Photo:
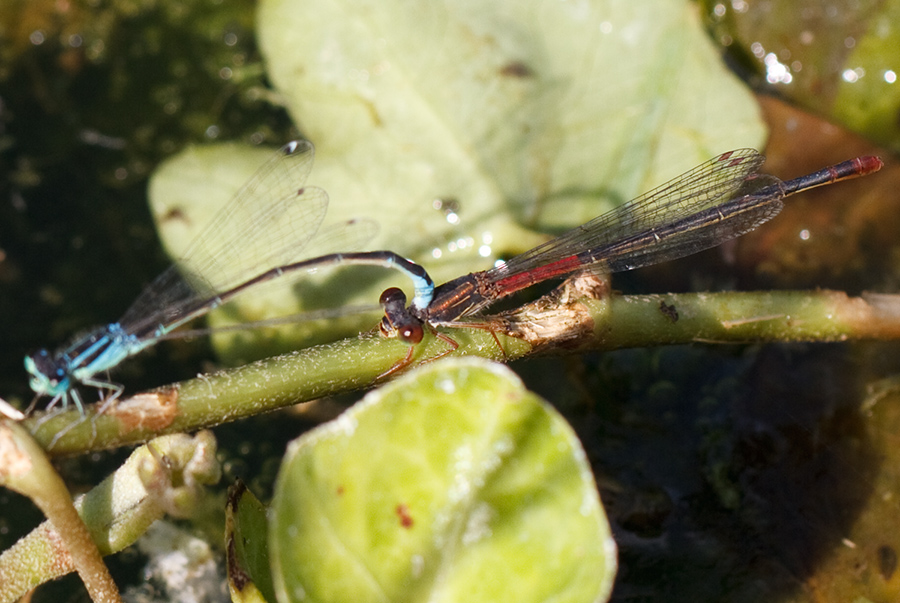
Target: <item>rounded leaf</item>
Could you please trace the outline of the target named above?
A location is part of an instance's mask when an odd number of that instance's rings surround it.
[[[525,389],[517,377],[504,367],[476,359],[453,359],[427,366],[371,394],[339,418],[292,442],[279,474],[269,535],[276,592],[280,601],[353,602],[378,601],[553,601],[589,602],[607,599],[616,566],[615,548],[586,457],[572,429],[553,408]]]

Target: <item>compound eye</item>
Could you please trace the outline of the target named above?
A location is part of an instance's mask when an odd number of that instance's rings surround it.
[[[381,295],[379,301],[380,305],[385,306],[390,305],[401,308],[405,307],[406,301],[406,295],[400,288],[392,287],[385,290]]]
[[[401,341],[410,344],[417,344],[422,341],[424,334],[423,329],[421,325],[407,325],[399,330],[398,337]]]
[[[26,368],[34,377],[35,382],[48,384],[54,387],[67,378],[67,367],[62,360],[54,357],[46,350],[40,350],[27,357],[25,362]]]
[[[30,355],[26,360],[26,367],[31,366],[32,368],[28,369],[49,377],[58,371],[59,367],[47,350],[42,349]]]

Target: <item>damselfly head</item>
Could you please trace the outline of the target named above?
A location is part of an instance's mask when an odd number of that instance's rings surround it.
[[[380,324],[380,331],[384,337],[396,337],[405,343],[413,345],[422,341],[424,334],[421,322],[410,314],[406,307],[407,298],[404,292],[398,288],[392,287],[384,291],[379,300],[385,314]]]
[[[32,390],[37,394],[54,396],[68,389],[69,376],[64,362],[57,358],[46,349],[42,349],[25,357],[24,361],[25,369],[31,376],[29,383]]]

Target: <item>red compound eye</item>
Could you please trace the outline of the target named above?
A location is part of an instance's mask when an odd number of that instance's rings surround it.
[[[399,330],[398,337],[401,341],[410,344],[418,344],[423,339],[424,333],[421,325],[407,325]]]

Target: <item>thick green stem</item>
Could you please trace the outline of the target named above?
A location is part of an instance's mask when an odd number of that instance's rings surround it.
[[[83,418],[74,410],[30,418],[27,424],[52,454],[65,454],[135,443],[166,433],[189,431],[324,396],[366,388],[420,364],[453,355],[476,355],[500,361],[513,360],[527,355],[691,343],[739,343],[785,341],[841,341],[855,339],[895,339],[900,337],[900,296],[882,295],[855,297],[832,291],[737,292],[626,296],[575,297],[563,289],[561,294],[547,296],[514,312],[470,323],[470,328],[441,328],[442,336],[428,336],[406,361],[410,348],[401,342],[370,335],[315,347],[198,378],[122,400],[98,417],[91,411]]]
[[[92,600],[98,603],[114,603],[122,601],[119,593],[86,526],[77,512],[65,483],[49,462],[43,450],[20,425],[12,421],[6,420],[0,422],[0,483],[30,498],[49,520],[42,532],[56,536],[47,538],[36,554],[46,553],[46,558],[56,560],[52,567],[68,566],[70,572],[73,567],[81,577]],[[25,590],[41,582],[40,576],[35,576],[35,555],[19,557],[20,563],[0,563],[0,599],[10,601],[24,594]]]

